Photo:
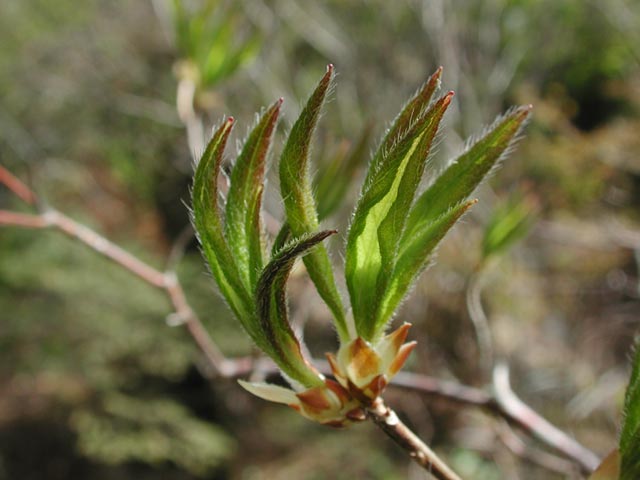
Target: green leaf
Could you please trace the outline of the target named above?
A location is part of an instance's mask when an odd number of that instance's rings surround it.
[[[482,255],[484,260],[501,253],[505,251],[516,242],[528,234],[530,229],[533,224],[532,215],[535,209],[534,203],[530,200],[525,200],[516,199],[507,202],[500,207],[495,209],[485,229],[482,245]]]
[[[333,66],[329,65],[325,74],[312,94],[292,129],[280,159],[280,186],[285,208],[288,226],[293,236],[298,237],[317,230],[319,226],[310,173],[310,144],[326,95],[332,84],[334,76]],[[306,268],[319,293],[333,314],[337,331],[341,341],[347,341],[350,337],[342,303],[335,281],[329,256],[324,246],[320,246],[304,258]]]
[[[511,150],[523,124],[529,115],[532,106],[522,106],[514,109],[497,119],[484,135],[453,162],[418,199],[409,217],[402,242],[410,241],[416,231],[432,221],[444,212],[470,196],[479,184],[487,175]]]
[[[436,90],[440,87],[440,80],[443,68],[439,67],[433,75],[429,78],[406,104],[393,122],[371,162],[363,187],[363,192],[369,188],[379,170],[387,152],[405,136],[410,128],[426,111]]]
[[[194,222],[204,254],[209,264],[212,273],[222,294],[235,314],[253,339],[260,345],[258,332],[255,325],[251,320],[254,316],[252,297],[240,277],[234,256],[227,243],[224,236],[221,215],[219,210],[217,181],[223,157],[224,150],[233,125],[233,118],[230,117],[215,131],[202,156],[196,168],[192,193],[192,198]]]
[[[635,480],[640,478],[640,341],[636,344],[632,367],[632,372],[625,396],[624,411],[624,419],[620,439],[619,448],[621,460],[620,463],[620,480]]]
[[[368,333],[372,338],[377,334],[378,330],[388,322],[418,276],[426,267],[438,243],[460,218],[476,201],[472,200],[460,204],[450,209],[433,222],[422,227],[409,242],[405,243],[399,252],[397,262],[392,272],[381,303],[380,311],[377,321]]]
[[[253,291],[257,282],[257,277],[264,266],[265,248],[264,233],[260,214],[266,162],[282,102],[282,98],[267,109],[249,135],[237,159],[231,175],[230,187],[227,197],[225,232],[229,245],[237,263],[241,277],[248,291]]]
[[[371,163],[361,198],[359,199],[348,236],[346,256],[346,277],[358,334],[369,340],[378,334],[380,301],[384,295],[387,283],[394,266],[401,236],[405,225],[406,219],[424,170],[432,144],[442,118],[453,96],[451,91],[428,108],[428,104],[439,80],[439,70],[405,107],[383,141]]]
[[[306,253],[336,231],[324,231],[314,234],[306,234],[290,242],[273,257],[260,276],[256,290],[256,300],[261,330],[268,344],[267,352],[284,372],[291,378],[308,387],[320,386],[324,385],[322,378],[316,370],[307,363],[302,354],[299,342],[289,324],[286,296],[286,281],[296,258]]]

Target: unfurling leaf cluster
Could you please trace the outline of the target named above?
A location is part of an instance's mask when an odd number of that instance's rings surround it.
[[[176,46],[182,59],[179,69],[179,75],[189,75],[198,87],[205,89],[213,86],[230,76],[253,59],[258,53],[262,42],[259,34],[252,32],[244,37],[239,36],[241,16],[234,5],[216,0],[205,0],[196,8],[189,8],[184,0],[172,0],[171,9]]]
[[[282,100],[267,109],[249,134],[231,172],[229,190],[224,204],[218,185],[224,150],[234,122],[231,117],[216,129],[196,169],[193,190],[193,215],[201,246],[222,295],[256,345],[277,363],[294,390],[263,384],[243,384],[248,390],[266,399],[290,405],[309,418],[336,426],[363,418],[361,408],[376,399],[415,346],[415,342],[404,343],[410,325],[406,324],[387,336],[385,330],[397,308],[431,258],[438,243],[475,201],[468,198],[497,163],[510,151],[531,107],[512,108],[437,176],[429,165],[430,153],[444,115],[453,98],[453,91],[437,97],[442,69],[438,69],[407,103],[390,127],[371,160],[347,235],[345,269],[351,312],[346,307],[336,283],[332,263],[322,241],[336,231],[320,229],[320,220],[339,206],[348,187],[345,180],[325,180],[313,183],[310,153],[314,131],[335,76],[330,64],[289,133],[279,160],[280,186],[286,217],[279,234],[270,242],[264,232],[261,209],[267,160]],[[340,343],[339,351],[328,356],[337,383],[324,377],[303,356],[301,345],[289,324],[285,283],[297,257],[303,257],[306,269],[318,292],[330,310]],[[330,164],[334,174],[351,175],[367,147],[367,129],[344,165]],[[429,178],[426,190],[419,192],[425,170]]]

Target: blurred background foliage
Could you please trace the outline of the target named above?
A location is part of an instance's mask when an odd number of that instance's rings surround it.
[[[497,356],[511,362],[514,387],[535,409],[602,455],[616,442],[631,342],[640,321],[640,71],[640,4],[631,0],[442,0],[362,1],[268,0],[224,1],[25,0],[0,2],[0,162],[36,187],[47,202],[89,225],[159,268],[188,222],[186,201],[191,173],[191,153],[175,104],[177,80],[189,74],[198,86],[196,103],[209,125],[229,113],[248,126],[257,110],[281,96],[285,98],[283,130],[288,128],[327,62],[337,65],[338,85],[320,128],[315,153],[319,172],[330,171],[347,199],[325,223],[344,232],[362,174],[361,150],[368,152],[404,100],[439,64],[445,67],[443,86],[457,93],[435,161],[442,162],[463,147],[463,141],[513,103],[534,103],[534,118],[517,152],[478,194],[481,201],[441,247],[437,264],[426,274],[399,316],[414,323],[413,336],[420,342],[409,369],[478,385],[478,353],[464,300],[468,281],[484,254],[501,258],[484,272],[483,296]],[[249,397],[231,381],[207,382],[195,347],[182,329],[166,325],[170,307],[163,294],[58,233],[0,229],[0,479],[83,478],[384,479],[423,478],[400,452],[366,425],[338,433],[307,422],[286,410]],[[467,478],[562,478],[513,457],[497,438],[495,422],[478,411],[457,408],[417,395],[388,391],[389,402]],[[178,269],[191,302],[227,355],[249,354],[250,345],[216,294],[193,242]],[[291,280],[292,310],[316,356],[335,345],[325,311],[304,275]],[[282,213],[273,171],[265,206],[277,217]],[[508,205],[520,193],[536,208],[535,219],[525,219],[529,206]],[[1,189],[1,208],[23,208]],[[329,196],[331,181],[319,179],[318,190]],[[339,261],[341,241],[333,244]]]

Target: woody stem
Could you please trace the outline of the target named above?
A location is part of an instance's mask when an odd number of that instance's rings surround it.
[[[430,473],[438,480],[461,480],[459,476],[445,463],[416,435],[401,421],[393,410],[386,405],[379,396],[367,410],[368,417],[396,443],[405,450],[414,461]]]

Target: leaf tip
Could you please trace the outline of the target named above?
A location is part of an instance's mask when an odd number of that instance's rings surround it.
[[[318,235],[318,241],[321,241],[333,235],[338,233],[338,230],[333,229],[331,230],[327,230],[323,231],[319,234]]]
[[[439,66],[436,70],[431,76],[427,82],[428,83],[433,85],[435,81],[438,86],[443,72],[443,66]]]
[[[445,109],[451,102],[451,101],[455,95],[455,91],[451,90],[445,95],[443,102],[444,103],[443,106]]]
[[[331,84],[332,80],[333,80],[335,71],[333,63],[329,63],[326,68],[326,72],[321,81],[320,80],[320,85],[324,85],[325,87]]]
[[[533,109],[533,105],[532,104],[529,104],[521,106],[520,107],[516,109],[516,117],[518,117],[518,120],[523,121],[529,116]]]

